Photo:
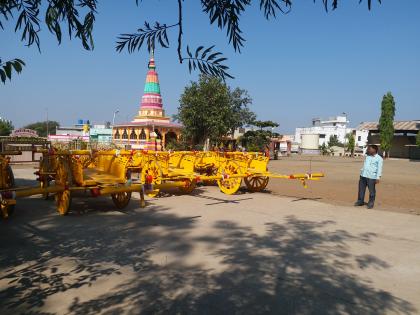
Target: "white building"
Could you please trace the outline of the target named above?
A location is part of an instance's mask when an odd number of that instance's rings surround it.
[[[345,113],[342,114],[342,115],[331,117],[325,120],[318,118],[314,118],[312,121],[312,126],[310,127],[296,128],[295,133],[295,142],[301,144],[302,137],[300,136],[303,134],[319,134],[319,145],[328,144],[330,136],[336,135],[339,141],[343,143],[346,141],[345,137],[349,132],[353,132],[353,129],[348,127],[349,122]]]
[[[355,144],[356,148],[363,149],[364,151],[368,143],[369,130],[365,129],[359,129],[364,127],[361,126],[361,125],[357,127],[354,133],[355,139]]]

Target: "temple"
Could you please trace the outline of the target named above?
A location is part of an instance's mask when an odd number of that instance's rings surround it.
[[[166,145],[172,141],[178,141],[182,125],[171,122],[169,117],[165,117],[160,89],[160,86],[155,64],[153,52],[152,52],[148,66],[148,70],[144,89],[144,93],[142,97],[138,114],[132,121],[127,123],[114,125],[112,133],[113,138],[113,142],[119,145],[129,145],[134,149],[140,149],[160,151],[165,150]]]

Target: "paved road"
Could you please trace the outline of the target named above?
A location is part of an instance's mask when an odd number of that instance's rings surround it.
[[[420,217],[406,214],[340,207],[309,200],[277,197],[266,193],[225,196],[214,187],[205,187],[188,196],[171,196],[150,200],[147,209],[137,208],[138,200],[134,200],[124,212],[115,211],[109,199],[75,199],[73,205],[74,213],[62,218],[54,211],[53,202],[34,198],[19,201],[14,217],[9,222],[0,222],[0,314],[235,314],[414,314],[420,311]]]

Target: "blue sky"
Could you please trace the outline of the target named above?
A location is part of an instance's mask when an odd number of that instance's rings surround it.
[[[247,42],[239,55],[228,44],[225,34],[209,24],[207,16],[200,11],[199,1],[185,1],[184,16],[184,43],[193,47],[214,45],[229,58],[228,62],[235,79],[227,81],[229,85],[246,89],[253,99],[252,108],[260,119],[271,119],[280,123],[279,131],[285,133],[293,132],[295,127],[309,125],[312,117],[326,117],[346,112],[353,127],[362,121],[378,120],[380,112],[380,102],[384,93],[391,90],[397,102],[396,120],[420,119],[420,0],[384,0],[382,6],[375,2],[372,10],[368,11],[365,3],[359,5],[357,1],[342,1],[338,10],[326,13],[320,1],[296,1],[291,12],[266,22],[256,5],[247,11],[240,22]],[[0,116],[11,119],[16,127],[45,119],[47,107],[50,118],[64,125],[73,124],[79,117],[99,123],[112,120],[113,110],[120,109],[117,121],[130,120],[137,112],[143,88],[147,68],[148,54],[145,48],[136,54],[118,53],[114,50],[117,34],[135,31],[146,20],[153,22],[157,20],[168,24],[176,22],[176,1],[143,1],[138,8],[133,1],[101,1],[94,33],[95,51],[85,51],[78,40],[64,40],[60,46],[56,42],[54,36],[46,31],[41,34],[41,55],[35,47],[26,48],[20,41],[11,24],[6,24],[6,30],[0,33],[0,57],[5,60],[16,57],[24,59],[27,64],[22,73],[0,88]],[[176,113],[179,98],[186,84],[197,78],[197,73],[189,74],[188,67],[179,64],[176,53],[176,31],[171,31],[170,36],[171,47],[167,49],[158,48],[155,54],[166,112],[170,115]]]

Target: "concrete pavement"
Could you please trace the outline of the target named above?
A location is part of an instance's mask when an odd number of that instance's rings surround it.
[[[272,314],[414,314],[420,311],[420,216],[329,205],[312,200],[283,198],[264,193],[247,193],[231,196],[220,193],[216,187],[198,188],[193,195],[169,196],[150,200],[147,208],[139,209],[137,200],[133,200],[124,212],[115,211],[111,201],[105,198],[73,200],[73,213],[64,218],[55,213],[53,202],[34,198],[19,200],[13,219],[0,224],[0,314],[7,314]]]

